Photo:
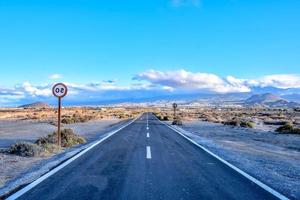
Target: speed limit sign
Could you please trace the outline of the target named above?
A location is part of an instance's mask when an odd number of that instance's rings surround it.
[[[52,89],[52,91],[53,95],[59,98],[60,98],[64,97],[67,93],[67,88],[65,84],[61,83],[58,83],[54,85]]]
[[[176,104],[178,103],[173,103],[172,105],[174,109],[176,109],[178,105]]]
[[[60,149],[61,145],[61,130],[60,132],[61,124],[61,100],[65,95],[66,97],[67,91],[68,93],[67,86],[65,84],[61,83],[58,83],[53,86],[52,91],[53,95],[58,98],[58,116],[57,133],[57,144]]]

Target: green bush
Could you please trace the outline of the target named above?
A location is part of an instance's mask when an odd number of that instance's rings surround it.
[[[39,146],[35,144],[28,142],[18,142],[10,147],[8,151],[9,153],[21,156],[28,157],[39,156],[42,152],[42,148]]]

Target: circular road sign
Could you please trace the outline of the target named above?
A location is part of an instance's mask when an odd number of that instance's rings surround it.
[[[177,103],[173,103],[173,108],[177,108],[178,104],[177,106]]]
[[[59,98],[60,98],[64,97],[67,93],[68,90],[66,85],[62,83],[58,83],[54,85],[52,89],[52,91],[53,95]]]

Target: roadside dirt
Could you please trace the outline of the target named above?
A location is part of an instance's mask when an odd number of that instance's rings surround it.
[[[210,150],[224,159],[235,165],[273,188],[294,199],[300,199],[300,135],[282,135],[277,133],[245,128],[228,126],[214,123],[197,121],[185,121],[181,129],[189,131],[185,133],[197,142]]]

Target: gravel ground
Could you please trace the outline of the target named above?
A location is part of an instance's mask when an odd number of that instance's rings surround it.
[[[18,141],[33,141],[40,137],[48,134],[52,132],[56,129],[54,126],[47,123],[28,121],[4,120],[0,120],[0,148],[6,148]],[[5,186],[9,182],[11,182],[27,173],[32,171],[32,168],[36,170],[44,165],[49,161],[46,160],[53,160],[52,158],[46,157],[22,157],[14,155],[3,153],[0,152],[0,189]],[[83,123],[64,125],[65,128],[71,128],[78,134],[84,136],[87,140],[88,143],[98,138],[100,138],[107,132],[127,122],[127,120],[122,121],[117,119],[115,120],[106,120],[92,121]]]
[[[5,148],[10,146],[18,141],[33,141],[37,139],[37,138],[48,134],[52,132],[56,129],[55,126],[52,125],[48,123],[42,122],[29,121],[21,120],[0,120],[0,148]]]
[[[121,122],[121,120],[113,119],[111,120],[101,120],[91,121],[84,123],[80,123],[64,125],[65,128],[69,128],[73,129],[75,133],[85,137],[88,142],[95,139],[99,136],[99,132],[107,131],[107,130],[117,123]]]
[[[300,135],[280,135],[272,132],[236,127],[226,126],[219,124],[197,121],[185,121],[183,126],[181,128],[188,131],[185,134],[218,155],[271,187],[293,199],[300,199]]]
[[[15,143],[19,141],[28,141],[33,142],[40,137],[44,136],[55,131],[56,127],[50,124],[51,123],[32,121],[24,120],[0,120],[0,148],[6,148]],[[72,128],[75,132],[77,134],[84,136],[88,140],[92,139],[96,135],[100,132],[108,128],[112,125],[121,121],[118,119],[112,119],[110,120],[101,120],[91,121],[84,123],[80,123],[63,125],[64,128]]]
[[[12,179],[21,172],[31,167],[38,162],[44,158],[29,158],[12,155],[0,153],[0,189],[8,180]]]

